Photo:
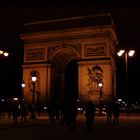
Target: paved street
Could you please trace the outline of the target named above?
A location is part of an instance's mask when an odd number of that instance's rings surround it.
[[[86,131],[86,128],[85,117],[80,115],[77,119],[77,126],[75,131],[73,132],[68,129],[69,128],[65,126],[61,127],[57,121],[55,124],[50,124],[47,117],[46,116],[42,116],[36,120],[28,120],[25,122],[19,122],[15,127],[12,123],[12,120],[7,118],[1,120],[0,123],[0,140],[45,140],[43,139],[54,140],[58,139],[61,140],[70,140],[74,139],[85,140],[91,140],[89,139],[96,140],[104,139],[113,140],[127,140],[135,140],[139,139],[140,135],[140,116],[138,115],[132,115],[128,116],[122,115],[120,116],[120,120],[118,125],[107,125],[106,122],[106,117],[104,116],[101,117],[97,116],[95,118],[94,130],[90,133]]]

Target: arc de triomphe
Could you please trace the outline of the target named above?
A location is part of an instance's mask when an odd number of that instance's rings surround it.
[[[25,30],[21,37],[24,43],[24,52],[23,75],[23,79],[26,85],[24,89],[24,97],[27,102],[31,102],[32,98],[32,87],[31,74],[34,70],[36,72],[37,78],[35,89],[35,101],[39,100],[43,104],[47,104],[53,101],[61,101],[66,97],[79,99],[80,102],[84,103],[89,100],[93,100],[97,104],[99,103],[100,93],[100,89],[98,85],[99,82],[103,82],[102,93],[102,97],[104,102],[106,103],[112,100],[116,95],[116,67],[115,62],[116,46],[118,42],[114,25],[110,14],[99,14],[101,15],[84,16],[50,20],[28,23],[24,24]]]

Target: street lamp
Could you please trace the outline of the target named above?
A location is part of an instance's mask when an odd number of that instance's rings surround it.
[[[32,74],[32,84],[33,88],[32,93],[33,91],[32,98],[32,109],[31,118],[29,119],[36,119],[35,115],[34,111],[35,113],[35,84],[37,79],[36,72],[33,71]]]
[[[24,98],[24,92],[25,82],[23,80],[21,85],[22,87],[22,102]]]
[[[9,53],[7,52],[2,51],[4,50],[0,50],[0,55],[4,55],[2,56],[7,57],[9,56]]]
[[[102,89],[103,85],[103,82],[101,80],[98,84],[99,88],[100,88],[100,92],[99,103],[99,114],[101,117],[102,113],[102,107],[103,95]]]
[[[127,115],[129,115],[129,100],[128,87],[128,56],[131,57],[134,55],[135,51],[136,50],[120,50],[117,54],[118,56],[122,56],[124,53],[125,57],[125,62],[126,76],[126,90],[127,104]]]

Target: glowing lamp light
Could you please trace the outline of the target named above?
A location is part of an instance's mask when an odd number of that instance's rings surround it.
[[[120,50],[117,54],[118,56],[122,56],[122,55],[125,51],[124,50]]]
[[[1,54],[5,53],[1,50],[0,49],[0,54]]]
[[[119,102],[123,101],[121,100],[123,99],[118,99]]]
[[[23,88],[25,87],[25,83],[23,81],[22,84],[21,84]]]
[[[128,53],[128,54],[130,57],[134,55],[135,51],[134,50],[130,50]]]
[[[4,52],[4,56],[6,57],[10,54],[8,52]]]
[[[6,57],[10,54],[7,52],[2,51],[4,50],[0,50],[0,55],[2,55]]]
[[[32,80],[34,83],[37,79],[37,77],[36,76],[32,76]]]
[[[101,82],[97,84],[99,85],[97,86],[102,87],[103,85],[103,83]]]
[[[13,97],[14,101],[18,101],[18,98],[14,97],[14,99]]]

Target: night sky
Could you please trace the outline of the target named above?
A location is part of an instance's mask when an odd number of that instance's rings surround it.
[[[72,4],[48,4],[50,3],[42,4],[1,4],[0,7],[0,49],[4,49],[10,53],[9,57],[5,59],[5,58],[0,57],[0,95],[20,95],[21,89],[22,68],[23,54],[23,43],[20,39],[20,34],[24,32],[23,25],[25,22],[36,21],[45,19],[61,18],[66,17],[86,15],[90,15],[100,13],[104,13],[108,12],[111,13],[113,19],[115,24],[118,37],[119,43],[117,47],[118,49],[123,48],[131,49],[132,48],[136,50],[136,53],[134,57],[128,60],[128,67],[129,89],[129,96],[133,101],[140,98],[139,89],[139,82],[140,76],[139,72],[140,70],[139,66],[140,54],[140,34],[139,36],[140,30],[140,8],[139,4],[113,3],[115,4],[109,3],[98,3],[91,4],[93,3],[79,4],[78,3]],[[125,63],[124,58],[118,58],[116,54],[117,74],[117,97],[125,97]]]

